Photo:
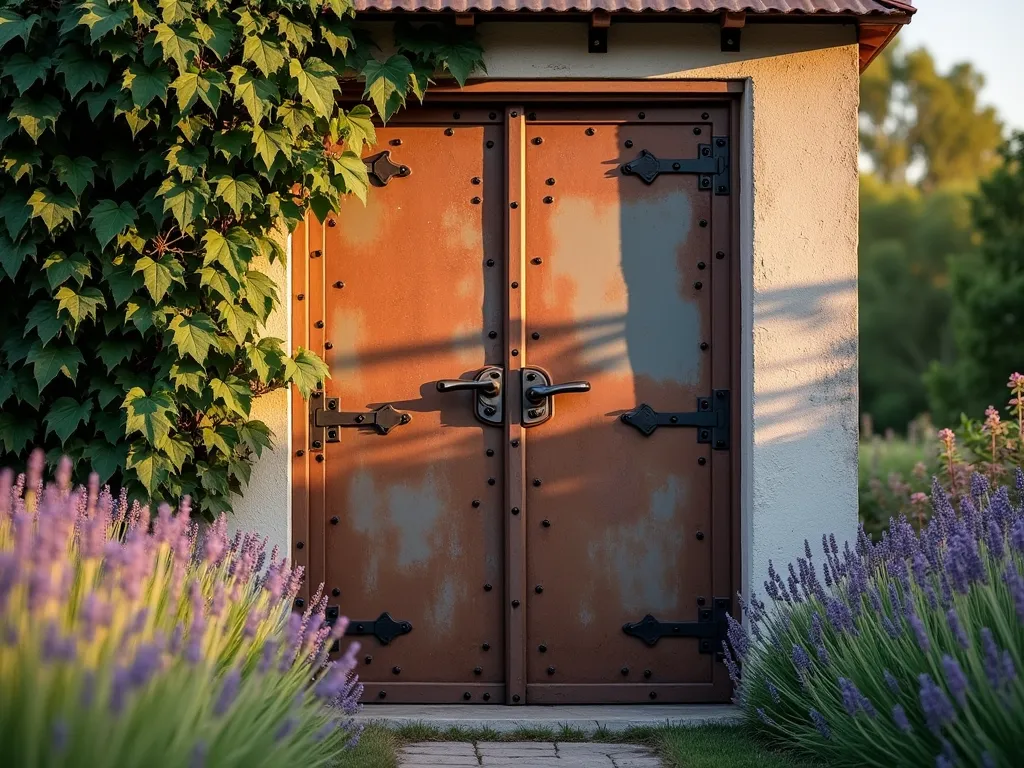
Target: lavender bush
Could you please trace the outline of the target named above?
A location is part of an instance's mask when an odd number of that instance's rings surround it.
[[[919,533],[903,517],[893,521],[876,544],[861,531],[856,547],[838,547],[834,537],[823,538],[824,559],[816,562],[806,541],[805,555],[781,574],[771,566],[765,588],[769,605],[754,597],[746,604],[746,630],[731,618],[726,656],[748,724],[774,743],[813,754],[830,765],[915,766],[1020,766],[1024,748],[1024,512],[1019,503],[1024,493],[1024,473],[1017,469],[1015,491],[991,488],[984,476],[975,473],[957,511],[937,481],[932,488],[933,517]]]
[[[149,510],[100,490],[94,474],[88,488],[71,489],[69,464],[60,465],[55,483],[43,487],[43,456],[36,452],[25,475],[0,474],[0,751],[7,766],[318,766],[330,763],[357,736],[352,719],[361,690],[354,673],[357,645],[351,644],[340,661],[328,662],[326,649],[344,633],[345,622],[324,626],[325,599],[317,598],[303,616],[289,610],[302,578],[273,552],[267,565],[263,545],[255,536],[237,536],[229,543],[223,516],[201,538],[184,502],[175,515],[165,504],[151,521]]]

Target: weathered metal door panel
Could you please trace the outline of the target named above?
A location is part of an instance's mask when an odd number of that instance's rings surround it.
[[[467,111],[457,129],[430,123],[430,113],[417,114],[417,123],[379,129],[374,157],[386,149],[393,164],[405,169],[388,177],[388,162],[376,164],[380,178],[365,207],[352,198],[325,224],[320,259],[324,276],[323,353],[331,371],[322,400],[345,416],[346,425],[324,430],[322,451],[314,451],[313,473],[324,471],[322,529],[325,545],[322,571],[311,561],[311,578],[324,578],[328,599],[355,623],[378,619],[383,613],[412,627],[386,644],[372,634],[361,636],[363,665],[358,669],[369,701],[502,702],[505,661],[503,645],[504,537],[502,509],[503,432],[475,418],[473,391],[438,392],[438,380],[469,379],[482,368],[502,361],[503,174],[500,125]],[[388,404],[405,416],[385,436],[372,426],[370,412]]]
[[[723,666],[714,660],[719,641],[712,636],[701,654],[698,638],[667,636],[651,645],[623,628],[650,615],[660,622],[697,622],[716,598],[730,598],[728,491],[712,494],[712,466],[728,463],[730,453],[717,451],[700,429],[663,426],[648,436],[620,418],[644,402],[657,412],[699,411],[698,399],[729,388],[729,291],[713,291],[715,281],[728,285],[728,268],[715,257],[714,238],[729,232],[728,197],[715,194],[697,174],[664,173],[650,183],[622,169],[644,150],[659,158],[698,158],[715,135],[727,136],[726,111],[700,117],[701,110],[626,110],[552,114],[539,110],[527,127],[525,188],[528,265],[525,283],[526,348],[524,364],[542,369],[554,383],[582,379],[592,384],[589,393],[555,396],[553,416],[526,432],[528,702],[694,701],[729,697]],[[713,559],[716,536],[724,537],[725,563]]]

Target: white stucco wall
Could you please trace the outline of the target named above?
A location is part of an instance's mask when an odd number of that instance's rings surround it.
[[[718,26],[689,24],[612,24],[607,54],[587,54],[585,23],[480,23],[479,28],[489,78],[620,78],[733,79],[745,82],[739,157],[741,181],[742,327],[744,386],[741,396],[744,436],[742,443],[743,592],[760,591],[770,558],[783,565],[800,554],[805,537],[818,544],[824,532],[834,532],[839,540],[854,538],[857,515],[857,234],[858,230],[857,119],[859,80],[856,32],[853,26],[753,25],[743,31],[741,54],[721,53]],[[239,525],[262,529],[275,544],[286,545],[289,535],[287,399],[279,393],[257,403],[257,411],[278,435],[279,447],[258,465],[247,497],[237,505]],[[271,320],[271,334],[281,336],[291,309],[288,305]]]

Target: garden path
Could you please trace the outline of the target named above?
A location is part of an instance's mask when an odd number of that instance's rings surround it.
[[[662,763],[654,753],[646,747],[613,743],[545,742],[417,742],[405,746],[400,750],[399,768],[428,768],[481,766],[485,768],[661,768]]]

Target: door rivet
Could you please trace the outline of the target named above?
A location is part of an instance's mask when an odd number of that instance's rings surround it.
[[[332,218],[327,221],[328,227],[332,228],[336,226],[336,220]]]
[[[409,422],[411,417],[407,414],[402,414],[400,418],[400,422],[404,424]]]
[[[543,261],[541,257],[536,257],[531,260],[532,264],[536,265],[540,265],[544,262]]]
[[[338,588],[333,588],[332,591],[332,596],[336,597],[340,596],[341,592],[342,591]]]
[[[518,703],[520,700],[520,695],[518,694],[513,694],[512,699],[513,703]]]
[[[536,120],[537,116],[535,112],[531,112],[527,114],[527,119],[532,120]]]
[[[494,146],[494,141],[490,140],[486,142],[486,147],[489,148],[493,148]]]
[[[554,675],[556,670],[554,666],[549,666],[547,669],[547,674],[550,675]]]
[[[699,346],[702,351],[706,351],[707,350],[709,346],[707,342],[701,342]]]
[[[301,609],[305,606],[305,602],[303,598],[299,597],[294,600],[294,606]]]
[[[694,288],[699,291],[702,287],[702,283],[701,281],[697,281],[694,284]]]
[[[514,608],[518,608],[520,605],[520,601],[518,600],[512,600],[510,605]]]
[[[543,143],[543,141],[542,137],[535,137],[535,138],[531,140],[534,145],[539,145]]]
[[[720,439],[716,441],[715,446],[720,449],[724,448],[725,444],[724,440]]]
[[[700,127],[695,127],[692,132],[696,135],[701,135],[702,131]]]
[[[678,417],[676,416],[671,416],[670,419],[670,423],[674,423],[672,424],[678,423]]]
[[[324,327],[324,321],[320,320],[316,321],[315,326],[316,328],[321,329]]]
[[[696,264],[699,270],[703,270],[706,268],[706,264],[704,261],[700,261]]]
[[[543,592],[543,586],[541,585],[536,585],[534,589],[535,593],[540,594]]]
[[[535,408],[528,411],[528,416],[531,418],[540,418],[543,414],[543,410]]]
[[[491,695],[490,694],[485,692],[482,696],[483,701],[489,701],[491,697]]]
[[[510,203],[510,208],[515,209],[519,208],[518,207],[518,203],[514,201]]]
[[[513,289],[517,289],[519,287],[519,283],[517,281],[513,281],[511,284],[511,288]]]
[[[492,486],[496,484],[496,479],[492,477],[488,479],[488,485]]]
[[[545,519],[543,520],[542,521],[542,526],[546,528],[551,526],[550,520],[546,519]]]
[[[332,516],[329,522],[333,525],[338,525],[341,519],[337,516]]]
[[[390,142],[389,143],[393,146],[401,146],[403,142],[401,138],[397,138],[390,140]]]
[[[324,347],[325,345],[325,349],[329,350],[333,349],[333,343],[329,341],[326,341]]]
[[[461,113],[459,112],[454,112],[453,114],[453,118],[456,119],[460,119],[461,117]]]
[[[496,331],[491,331],[488,333],[488,337],[492,339],[497,338],[497,334],[498,335]]]
[[[488,259],[486,262],[486,266],[491,267],[495,266],[495,260],[493,259]]]
[[[680,170],[681,166],[682,165],[678,162],[674,162],[672,168],[673,166],[673,170]]]
[[[519,439],[513,439],[510,443],[512,447],[518,447],[520,443]]]
[[[710,435],[709,431],[707,430],[701,430],[700,434],[701,438],[706,440]]]
[[[514,507],[510,510],[513,515],[517,515],[520,513],[520,509],[518,507]]]
[[[632,140],[631,139],[627,139],[623,145],[627,148],[632,148],[634,145]]]
[[[322,255],[322,251],[320,250],[313,250],[310,254],[310,258],[320,258]]]
[[[496,409],[492,406],[488,406],[484,408],[484,413],[489,416],[493,415],[496,413]]]
[[[470,182],[474,185],[480,185],[482,181],[480,177],[473,177]]]
[[[725,399],[726,393],[725,391],[720,390],[716,392],[716,397],[719,399]]]
[[[541,339],[541,334],[538,332],[533,332],[531,335],[532,339],[537,340]]]
[[[720,185],[718,188],[718,192],[722,194],[725,194],[727,189],[724,185]]]
[[[710,119],[708,118],[710,117],[708,112],[704,112],[701,116],[701,119],[706,120]]]
[[[723,251],[719,251],[717,252],[716,253],[716,258],[720,260],[725,258],[725,254]]]
[[[304,549],[304,542],[300,541],[299,540],[296,544],[296,548],[300,550]]]
[[[629,668],[627,667],[621,667],[620,672],[623,676],[627,676],[629,673]]]
[[[649,694],[649,698],[654,701],[657,697],[657,693],[653,691],[652,690]]]
[[[493,120],[497,118],[497,113],[495,112],[490,112],[489,115],[489,119],[491,119]]]
[[[316,456],[316,462],[321,463],[324,461],[324,457],[321,453]]]
[[[345,287],[345,286],[344,282],[340,281],[336,281],[333,285],[333,287],[337,289],[341,289]]]
[[[492,585],[488,583],[484,584],[484,591],[488,592],[492,590]]]
[[[511,356],[516,357],[518,356],[519,352],[517,349],[513,349],[512,351],[511,349]]]
[[[706,228],[708,225],[708,223],[706,219],[701,219],[699,222],[699,226],[702,228]]]
[[[360,414],[355,417],[356,424],[357,423],[361,423],[365,420],[364,416]]]
[[[490,457],[494,455],[494,450],[492,449],[487,449],[485,452],[486,456]]]
[[[473,508],[479,508],[481,503],[479,499],[474,499],[471,504]]]
[[[546,644],[540,644],[538,647],[538,651],[541,653],[545,653],[547,651],[547,647]]]
[[[551,177],[547,179],[546,180],[546,184],[549,186],[553,186],[556,182],[555,178]]]
[[[638,114],[638,118],[642,120],[645,119],[646,116],[644,112],[639,112]]]
[[[529,381],[533,381],[537,378],[536,374],[530,372],[527,376],[527,380]]]
[[[645,678],[649,679],[652,675],[652,671],[649,669],[645,669],[643,673],[644,678]]]
[[[399,666],[394,666],[392,669],[392,673],[395,675],[399,675],[401,672],[401,667]]]
[[[514,118],[518,117],[518,112],[516,111],[511,111],[510,114],[511,117]]]
[[[708,460],[704,457],[699,457],[698,459],[698,463],[701,467],[702,466],[706,465],[707,461]]]
[[[712,181],[708,178],[702,178],[701,181],[701,187],[705,188],[710,187]]]
[[[454,131],[452,128],[449,128],[445,129],[444,134],[447,136],[452,136],[454,135]]]
[[[490,645],[488,642],[484,642],[481,646],[482,650],[487,651],[490,649]]]
[[[720,138],[716,140],[716,145],[719,147],[724,147],[726,143],[724,139]]]
[[[387,694],[386,695],[386,691],[381,690],[378,694],[378,698],[383,699],[385,699]]]
[[[334,440],[338,439],[338,433],[336,429],[329,429],[327,433],[329,439]]]
[[[328,410],[336,410],[337,408],[337,399],[330,399],[328,402]]]
[[[312,445],[313,449],[318,449],[322,448],[322,441],[318,440],[313,440]]]
[[[703,147],[701,151],[701,155],[707,157],[711,155],[711,149],[707,147]]]
[[[697,531],[696,534],[696,539],[701,542],[704,538],[704,533],[701,531]]]
[[[538,487],[542,485],[542,480],[539,478],[535,478],[533,481],[533,486]]]
[[[364,659],[364,663],[368,665],[372,663],[373,658],[372,655],[366,655]]]
[[[551,196],[546,196],[542,199],[545,204],[549,204],[553,203],[553,197]]]
[[[481,675],[482,673],[482,668],[480,667],[475,667],[473,670],[474,675]]]
[[[304,456],[305,452],[304,450],[300,449],[296,451],[296,457],[300,457]]]
[[[704,606],[706,603],[706,599],[702,596],[697,598],[697,602],[698,606]]]
[[[585,134],[588,136],[592,136],[596,133],[595,132],[594,128],[590,127],[589,127],[585,130]]]
[[[299,301],[303,301],[305,298],[304,294],[298,294],[297,296],[297,300]]]
[[[477,196],[473,196],[475,197],[471,198],[471,203],[475,205],[477,205],[481,203],[481,198]]]

